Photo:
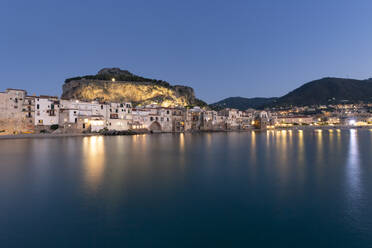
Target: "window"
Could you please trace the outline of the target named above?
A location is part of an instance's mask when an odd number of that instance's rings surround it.
[[[115,112],[118,113],[118,109],[117,108]]]
[[[103,110],[103,105],[101,105],[101,110]]]
[[[41,119],[39,120],[38,121],[39,124],[43,124],[43,120]]]
[[[120,104],[120,107],[123,107],[123,104]]]
[[[37,105],[37,109],[40,109],[40,107],[38,103]]]
[[[169,110],[168,109],[166,113],[169,114]]]
[[[150,117],[150,121],[153,121],[153,117]]]
[[[169,122],[169,118],[167,118],[168,123]]]

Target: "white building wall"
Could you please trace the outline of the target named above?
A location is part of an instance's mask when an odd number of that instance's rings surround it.
[[[54,125],[59,123],[59,102],[54,98],[44,98],[36,97],[35,100],[35,125]]]

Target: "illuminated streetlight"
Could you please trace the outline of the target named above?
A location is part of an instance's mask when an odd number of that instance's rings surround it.
[[[349,120],[349,125],[354,126],[356,125],[356,121],[354,120]]]

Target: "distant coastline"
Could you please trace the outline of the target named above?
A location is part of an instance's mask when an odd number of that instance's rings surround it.
[[[372,126],[345,126],[341,125],[339,126],[296,126],[262,130],[258,129],[240,130],[223,130],[213,131],[213,130],[182,132],[170,132],[154,133],[157,135],[162,134],[180,134],[215,133],[227,133],[250,132],[255,132],[260,133],[269,132],[292,131],[319,131],[317,130],[326,131],[336,131],[334,132],[345,130],[368,130],[372,131]],[[116,134],[110,135],[99,133],[71,133],[57,134],[53,133],[39,134],[41,133],[23,134],[0,135],[0,139],[31,139],[56,138],[79,137],[106,136],[120,136],[143,135],[150,135],[155,134],[150,132],[144,133],[130,134]]]

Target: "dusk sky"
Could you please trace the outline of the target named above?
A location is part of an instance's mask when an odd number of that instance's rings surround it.
[[[183,84],[193,87],[198,97],[210,103],[232,96],[254,97],[259,96],[280,96],[308,81],[327,76],[345,77],[361,79],[372,78],[372,0],[306,0],[206,1],[160,1],[75,1],[60,0],[34,1],[0,0],[0,91],[10,88],[24,88],[31,94],[61,95],[61,88],[65,78],[96,73],[102,67],[120,67],[142,76],[165,80],[173,84]]]

